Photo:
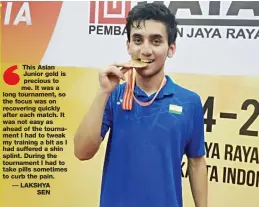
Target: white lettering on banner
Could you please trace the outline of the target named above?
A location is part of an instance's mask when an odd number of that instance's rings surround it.
[[[20,8],[19,9],[18,13],[14,13],[13,8],[13,2],[7,2],[7,4],[5,12],[4,21],[4,25],[8,25],[12,24],[13,25],[17,25],[21,22],[25,22],[27,26],[28,25],[32,25],[32,22],[30,9],[29,4],[28,2],[24,2]],[[12,15],[14,17],[15,15],[15,18],[13,22],[11,22],[10,23]]]
[[[165,4],[171,12],[175,13],[178,21],[178,39],[205,39],[226,40],[230,39],[237,40],[259,40],[259,2],[242,1],[238,2],[234,1],[226,2],[219,2],[221,1],[214,2],[190,1],[186,2],[182,1],[171,1],[169,2],[157,1],[157,3]],[[113,8],[107,6],[107,3],[99,3],[95,2],[90,4],[90,11],[89,15],[90,19],[88,27],[88,34],[96,38],[104,36],[110,36],[115,37],[120,36],[126,37],[125,20],[126,16],[125,15],[128,11],[129,7],[131,8],[137,4],[146,4],[148,1],[140,1],[142,2],[113,3]],[[122,14],[122,15],[115,17],[116,12]],[[184,72],[186,69],[179,68],[179,70]],[[228,70],[223,70],[224,72],[229,74]],[[105,16],[103,13],[110,14]]]
[[[245,29],[239,28],[238,29],[232,28],[228,28],[224,31],[221,31],[220,28],[214,28],[216,27],[209,28],[203,27],[205,28],[199,27],[179,27],[178,29],[178,33],[179,37],[184,38],[204,38],[208,39],[209,38],[213,39],[215,38],[222,39],[220,38],[233,39],[259,39],[259,29],[249,28]],[[89,25],[89,34],[100,35],[106,35],[119,36],[126,35],[126,30],[125,26],[117,25]]]
[[[241,30],[237,29],[225,28],[225,35],[221,34],[220,28],[208,28],[212,33],[205,33],[207,28],[197,28],[191,28],[191,33],[187,33],[182,26],[212,26],[243,27],[245,26],[250,27],[259,27],[259,2],[243,2],[245,1],[235,2],[236,1],[226,3],[218,1],[216,2],[210,2],[207,6],[204,2],[192,1],[185,2],[181,1],[173,1],[167,2],[159,1],[159,3],[167,5],[170,11],[176,15],[180,28],[179,37],[196,38],[198,37],[203,38],[231,38],[235,39],[239,38],[248,39],[257,39],[259,35],[259,30],[252,29],[252,32],[242,29]],[[125,24],[125,17],[121,16],[116,18],[107,18],[103,17],[103,8],[107,14],[108,8],[102,3],[98,3],[99,12],[96,16],[96,1],[90,5],[90,17],[89,34],[102,35],[124,35],[123,28],[115,25],[121,25]],[[122,10],[125,11],[125,5],[121,3],[120,5],[116,5],[117,12]],[[248,17],[243,15],[242,11],[250,11]],[[148,2],[146,1],[136,3],[139,4],[145,4]],[[109,24],[109,30],[105,29],[108,28],[103,24]],[[108,32],[111,30],[115,31],[115,28],[117,32]],[[110,8],[110,13],[114,13]],[[133,7],[134,3],[129,6]],[[185,13],[186,10],[190,12]]]
[[[168,59],[165,70],[167,72],[209,74],[234,75],[248,75],[259,76],[258,61],[255,54],[259,53],[259,49],[256,45],[259,38],[259,19],[259,11],[258,2],[242,1],[241,3],[236,1],[220,2],[199,1],[199,2],[176,1],[166,2],[165,0],[164,4],[171,9],[177,8],[177,19],[179,23],[178,30],[177,46],[177,51],[172,59]],[[96,68],[101,68],[114,62],[121,61],[127,61],[129,57],[125,45],[126,40],[125,17],[125,13],[131,8],[139,3],[144,3],[134,1],[111,3],[103,3],[96,1],[90,2],[63,2],[62,8],[54,31],[50,42],[41,62],[43,64],[85,67]],[[117,51],[116,55],[111,55],[110,47]],[[67,43],[61,48],[59,44],[61,41]],[[102,57],[102,61],[96,61],[97,57]],[[77,56],[74,55],[74,51],[77,51]],[[209,48],[214,48],[208,53]],[[79,35],[75,36],[75,30]],[[236,62],[233,62],[233,56]]]

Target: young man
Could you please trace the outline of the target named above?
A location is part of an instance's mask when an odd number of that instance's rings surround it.
[[[108,67],[99,74],[100,89],[88,113],[81,123],[75,136],[75,154],[78,159],[83,160],[91,159],[96,153],[108,130],[110,130],[104,166],[101,192],[100,207],[183,207],[182,194],[181,162],[184,154],[188,156],[188,165],[190,185],[196,207],[207,207],[207,171],[205,162],[203,109],[200,98],[197,94],[174,83],[164,72],[164,65],[167,57],[172,57],[175,51],[175,42],[177,35],[175,16],[162,4],[150,3],[144,5],[137,5],[129,12],[126,25],[128,38],[127,48],[132,60],[140,60],[149,64],[144,68],[136,69],[136,79],[133,86],[134,98],[126,93],[130,86],[129,83],[119,84],[120,80],[124,80],[124,74],[127,70],[119,67],[115,64]]]

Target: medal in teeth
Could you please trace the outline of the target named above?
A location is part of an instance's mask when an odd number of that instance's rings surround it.
[[[140,62],[149,63],[153,62],[153,60],[140,60],[142,61]]]

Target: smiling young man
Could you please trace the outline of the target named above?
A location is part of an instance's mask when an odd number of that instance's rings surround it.
[[[203,109],[199,95],[174,83],[169,76],[165,75],[164,70],[165,61],[168,57],[172,57],[176,49],[175,44],[177,33],[175,17],[163,4],[149,3],[145,5],[137,5],[129,12],[126,25],[128,38],[127,47],[131,59],[138,60],[148,63],[147,67],[137,69],[134,84],[126,83],[119,84],[120,80],[124,78],[124,74],[127,70],[119,67],[115,64],[108,67],[99,74],[100,89],[89,111],[82,121],[75,135],[75,154],[78,159],[83,160],[91,159],[97,152],[104,137],[110,128],[110,131],[104,165],[101,192],[100,207],[183,207],[182,194],[181,162],[184,154],[188,157],[188,165],[190,185],[196,207],[207,207],[207,170],[205,161]],[[132,86],[133,94],[129,90]]]

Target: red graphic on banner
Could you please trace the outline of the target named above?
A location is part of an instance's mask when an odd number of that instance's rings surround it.
[[[1,28],[2,56],[2,62],[7,63],[14,63],[39,64],[48,46],[57,22],[59,15],[63,2],[61,1],[26,1],[17,1],[11,2],[2,2],[1,14]]]
[[[3,75],[4,82],[9,85],[15,85],[19,83],[20,79],[19,75],[16,73],[13,72],[18,69],[18,66],[16,65],[14,65],[6,69]]]
[[[101,1],[97,2],[95,1],[91,1],[90,4],[90,23],[95,24],[95,23],[102,24],[125,24],[126,22],[126,18],[128,15],[129,10],[130,12],[131,6],[131,2],[129,1],[116,1],[114,7],[114,2],[112,1],[106,1],[108,2]],[[105,17],[105,12],[106,12],[107,16],[112,15],[122,15],[122,17]],[[96,11],[98,14],[98,18],[96,21]],[[105,11],[105,5],[106,3],[106,9],[107,11]],[[98,8],[97,6],[98,3]]]

